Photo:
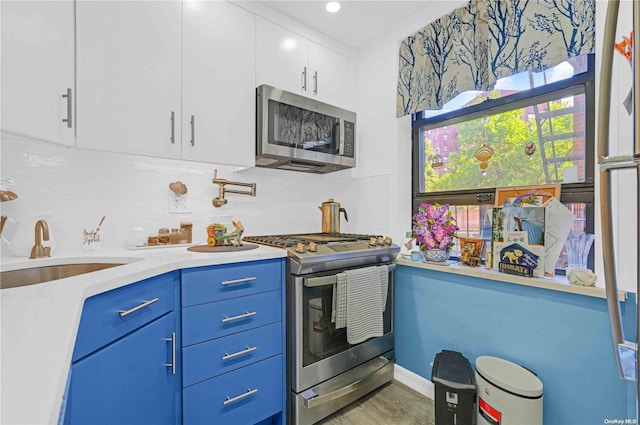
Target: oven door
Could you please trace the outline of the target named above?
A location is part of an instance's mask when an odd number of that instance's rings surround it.
[[[345,270],[298,276],[293,276],[292,295],[289,300],[289,312],[293,312],[289,325],[289,353],[291,357],[291,385],[294,392],[299,393],[383,354],[393,349],[393,276],[394,264],[386,264],[389,269],[386,303],[383,308],[383,336],[375,337],[354,345],[348,343],[346,328],[336,329],[335,316],[336,304],[334,294],[337,283],[337,274]]]

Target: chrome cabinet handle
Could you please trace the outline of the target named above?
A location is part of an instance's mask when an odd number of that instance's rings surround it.
[[[318,72],[316,71],[315,70],[313,78],[314,80],[314,91],[313,89],[314,94],[318,94]]]
[[[243,314],[231,317],[225,316],[225,318],[221,319],[221,322],[224,323],[247,318],[253,316],[257,314],[257,312],[253,311],[255,312],[247,312]]]
[[[231,398],[228,395],[227,398],[223,403],[223,405],[227,405],[236,402],[245,398],[258,392],[258,388],[254,389],[247,388],[247,392],[244,393],[235,397]]]
[[[223,281],[222,280],[221,285],[230,285],[235,284],[248,282],[253,281],[257,279],[256,277],[249,277],[245,278],[233,280]]]
[[[195,146],[195,119],[194,115],[191,115],[191,119],[190,123],[191,129],[191,145],[194,146]]]
[[[222,358],[222,360],[227,360],[243,355],[250,353],[257,350],[257,346],[253,346],[255,347],[246,347],[246,349],[231,354],[225,353],[225,354]]]
[[[302,87],[303,91],[307,91],[307,68],[306,65],[303,69],[302,76]]]
[[[171,367],[172,371],[172,374],[175,375],[176,373],[176,333],[172,331],[172,337],[170,338],[165,338],[165,341],[171,341],[172,343],[172,359],[171,363],[168,363],[164,365],[167,367]]]
[[[63,119],[62,118],[62,122],[66,122],[68,128],[72,128],[72,89],[68,87],[66,93],[62,95],[62,97],[67,99],[67,117]]]
[[[171,134],[170,139],[172,144],[175,144],[175,112],[173,111],[171,111]]]
[[[159,298],[155,298],[151,300],[144,300],[143,303],[129,310],[121,310],[120,309],[119,314],[121,318],[126,316],[137,311],[147,307],[156,302],[160,299]]]

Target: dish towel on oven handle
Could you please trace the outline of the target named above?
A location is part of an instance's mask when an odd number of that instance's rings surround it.
[[[365,268],[346,271],[337,275],[337,282],[334,291],[334,303],[335,325],[337,329],[347,327],[347,341],[351,344],[357,344],[370,338],[383,335],[383,312],[385,308],[388,289],[388,269],[385,265],[380,267],[375,266]]]
[[[336,329],[346,328],[347,296],[346,286],[347,284],[347,277],[345,273],[337,273],[337,282],[334,286],[332,300],[332,313],[331,322],[335,324]],[[381,296],[382,307],[383,313],[386,309],[386,307],[388,292],[388,285],[389,269],[387,265],[377,266],[380,274]]]

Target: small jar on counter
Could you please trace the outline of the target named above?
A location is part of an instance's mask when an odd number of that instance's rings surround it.
[[[190,222],[180,222],[180,227],[185,236],[186,241],[184,242],[187,243],[192,243],[192,223]]]
[[[158,243],[161,244],[169,244],[170,242],[170,232],[168,228],[160,228],[158,231]]]
[[[182,229],[172,228],[170,234],[170,243],[173,244],[182,244],[187,243],[187,239],[186,234]]]

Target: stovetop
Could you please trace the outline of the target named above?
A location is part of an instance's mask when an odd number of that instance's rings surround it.
[[[370,264],[394,261],[400,250],[399,246],[393,244],[391,238],[377,235],[363,234],[344,234],[312,233],[308,234],[251,236],[244,236],[243,241],[286,249],[289,260],[290,271],[295,274],[304,274],[318,271],[342,269]]]
[[[244,236],[242,240],[249,242],[282,248],[295,247],[298,243],[307,244],[312,242],[318,245],[332,243],[347,242],[368,241],[372,238],[378,239],[382,237],[378,235],[339,233],[334,234],[324,233],[311,233],[309,234],[294,234],[278,235],[256,236]]]

